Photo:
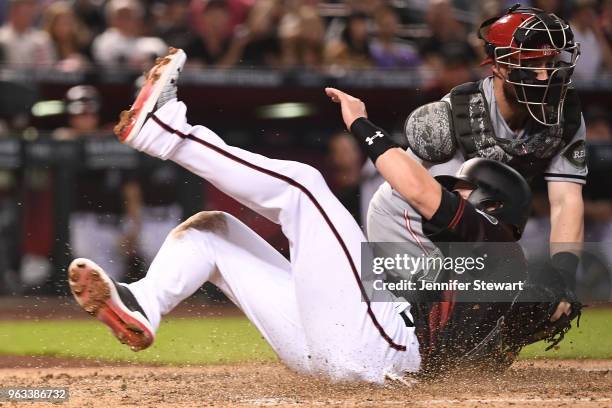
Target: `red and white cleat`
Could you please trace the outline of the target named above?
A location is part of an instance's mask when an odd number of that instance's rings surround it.
[[[85,258],[77,258],[71,262],[68,268],[68,278],[71,291],[80,306],[87,312],[108,326],[120,342],[127,345],[134,351],[142,350],[150,346],[154,339],[154,331],[144,311],[132,293],[127,287],[115,282],[105,273],[103,269],[94,262]]]
[[[150,113],[160,108],[163,104],[172,99],[176,98],[178,77],[186,61],[186,54],[182,49],[170,48],[167,56],[157,59],[155,65],[148,72],[145,77],[145,81],[129,111],[121,111],[119,123],[114,127],[114,132],[121,142],[128,142],[137,135],[147,119]]]

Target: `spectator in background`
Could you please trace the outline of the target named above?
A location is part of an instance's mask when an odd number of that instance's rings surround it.
[[[596,0],[574,0],[570,24],[573,32],[575,41],[581,44],[581,55],[580,62],[574,70],[574,75],[576,79],[589,80],[594,80],[601,72],[603,68],[612,69],[612,51],[599,25],[596,8]]]
[[[45,11],[43,17],[43,24],[45,29],[52,41],[57,59],[57,67],[62,70],[69,71],[76,71],[87,67],[88,61],[84,54],[85,44],[89,40],[88,33],[82,29],[81,25],[68,2],[59,1],[51,4]]]
[[[0,43],[1,53],[5,63],[14,66],[29,66],[36,65],[40,66],[51,65],[55,60],[52,44],[48,34],[44,31],[40,30],[35,27],[36,20],[39,16],[38,3],[34,0],[10,0],[7,21],[0,29]]]
[[[539,8],[547,12],[553,13],[566,20],[570,19],[573,0],[533,0],[533,7]],[[516,1],[512,1],[511,5],[516,3]]]
[[[106,28],[106,23],[104,15],[104,0],[72,0],[71,3],[73,9],[79,21],[83,23],[84,27],[89,31],[89,36],[92,38],[103,32]]]
[[[423,71],[421,71],[426,88],[438,89],[446,93],[455,86],[471,80],[476,79],[473,67],[477,57],[477,53],[468,40],[466,28],[456,19],[450,2],[446,0],[433,0],[427,12],[427,22],[431,35],[421,43],[420,51],[424,61]],[[478,40],[479,47],[482,48],[482,41]]]
[[[399,24],[399,18],[395,10],[387,6],[383,6],[375,12],[376,34],[376,38],[372,41],[371,48],[371,53],[375,66],[382,68],[413,68],[421,65],[421,60],[416,49],[409,43],[401,40],[398,36]]]
[[[128,213],[136,214],[129,219],[131,224],[126,231],[134,231],[132,236],[127,237],[133,242],[135,254],[145,265],[143,272],[148,268],[170,231],[181,222],[182,210],[178,202],[179,188],[184,178],[179,167],[173,162],[144,158],[145,164],[138,169],[136,176],[137,185],[130,187],[137,200],[132,200],[133,211]]]
[[[136,0],[111,0],[106,4],[105,11],[106,20],[109,26],[103,33],[96,37],[93,43],[92,50],[94,61],[100,64],[109,66],[124,65],[139,69],[151,64],[152,60],[165,54],[167,50],[167,46],[161,39],[153,37],[142,37],[144,11],[142,5]]]
[[[440,70],[443,65],[443,61],[441,51],[445,43],[454,42],[463,42],[467,44],[467,31],[464,25],[457,20],[453,12],[452,6],[449,0],[433,0],[427,12],[426,21],[431,34],[428,38],[423,41],[420,48],[421,55],[424,59],[428,69],[435,72]],[[475,52],[471,51],[472,55]]]
[[[479,14],[475,21],[482,22],[501,15],[503,14],[505,10],[511,6],[505,7],[506,5],[502,2],[498,0],[484,0],[480,3]],[[468,42],[472,48],[478,62],[485,60],[487,56],[483,46],[482,40],[479,36],[479,24],[477,23],[468,35]],[[488,76],[488,69],[485,74],[483,73],[484,76]]]
[[[452,6],[449,0],[432,0],[427,11],[426,22],[430,32],[430,36],[424,40],[421,46],[421,55],[428,60],[432,58],[439,58],[439,51],[446,42],[453,41],[465,41],[467,37],[467,33],[465,28],[455,17]]]
[[[286,67],[297,67],[319,69],[323,63],[323,55],[325,28],[323,21],[320,16],[317,9],[311,6],[303,5],[288,13],[282,18],[279,33],[281,39],[282,53],[282,65]]]
[[[609,160],[609,157],[591,157],[589,163],[589,179],[584,191],[585,199],[585,241],[612,241],[612,197],[607,186],[609,182],[611,165],[606,163],[604,159]],[[597,106],[587,108],[585,116],[587,145],[592,147],[609,146],[612,142],[612,130],[609,111]]]
[[[329,184],[333,192],[365,231],[368,210],[371,199],[384,180],[370,160],[363,160],[363,155],[354,138],[344,132],[339,132],[331,136],[328,145],[328,160],[330,168],[330,177]]]
[[[250,11],[260,0],[225,0],[225,1],[229,15],[229,30],[234,31],[237,27],[245,22]],[[203,22],[200,17],[203,12],[211,0],[191,0],[190,3],[191,24],[194,32],[201,32]]]
[[[89,168],[83,167],[78,169],[76,177],[74,211],[70,217],[70,243],[73,256],[80,257],[97,255],[98,263],[115,279],[123,279],[127,269],[128,256],[136,250],[142,204],[141,192],[139,186],[126,171],[115,168]],[[91,140],[110,135],[100,131],[99,118],[100,99],[97,90],[90,86],[77,86],[68,90],[66,97],[66,108],[68,115],[68,127],[56,130],[54,138],[65,140]],[[112,138],[111,143],[117,142]]]
[[[601,7],[602,7],[600,15],[601,15],[601,26],[608,45],[612,47],[612,0],[604,0]]]
[[[248,35],[248,39],[243,51],[242,59],[241,63],[246,66],[258,66],[279,67],[281,59],[281,48],[279,30],[280,22],[283,15],[283,5],[281,0],[259,0],[253,4],[246,21],[246,28]]]
[[[598,106],[587,108],[585,121],[586,125],[586,133],[587,143],[600,143],[598,142],[608,143],[612,142],[612,130],[610,122],[610,112]]]
[[[369,17],[373,17],[378,9],[388,4],[388,0],[346,0],[345,2],[348,9],[355,13],[359,14],[363,14]]]
[[[331,40],[327,45],[325,49],[325,63],[333,68],[337,67],[350,68],[367,68],[372,66],[372,61],[370,51],[370,44],[371,40],[368,28],[368,16],[361,12],[353,12],[347,19],[346,24],[339,38]]]
[[[165,43],[173,47],[186,49],[191,36],[191,31],[189,27],[189,0],[168,0],[157,2],[153,9],[153,13],[155,21],[155,27],[154,32],[156,36],[161,38]]]
[[[563,18],[563,11],[562,6],[560,0],[534,0],[532,6],[536,8],[542,9],[544,11],[548,13],[553,13],[558,15],[558,16]]]
[[[186,51],[190,59],[190,63],[205,66],[231,67],[237,64],[240,59],[248,38],[243,30],[233,30],[231,24],[231,16],[228,2],[224,0],[209,0],[199,17],[199,24],[196,25],[200,28],[188,44]]]
[[[587,108],[585,114],[586,134],[589,157],[589,176],[584,191],[585,242],[600,242],[598,262],[591,257],[583,258],[581,270],[578,275],[584,289],[591,296],[597,296],[601,299],[610,299],[610,294],[609,280],[611,276],[609,269],[601,268],[601,263],[608,266],[612,265],[612,254],[610,250],[610,244],[612,240],[612,194],[608,186],[612,169],[612,164],[610,160],[612,156],[612,133],[610,110],[597,106]],[[591,243],[589,249],[593,247]],[[607,278],[608,285],[605,284]]]
[[[82,85],[73,87],[68,90],[65,99],[65,109],[68,119],[68,126],[59,128],[54,131],[52,135],[55,140],[76,140],[83,136],[94,136],[101,132],[99,116],[100,104],[100,98],[98,92],[95,87]]]
[[[330,183],[330,187],[338,199],[357,221],[361,225],[360,215],[361,211],[360,204],[359,193],[361,178],[361,169],[363,160],[360,149],[354,138],[348,135],[345,131],[332,135],[329,141],[328,148],[328,158],[331,170],[330,174],[331,178]]]
[[[450,41],[444,44],[441,49],[439,55],[441,63],[441,68],[436,79],[435,87],[444,93],[448,93],[455,87],[464,83],[478,80],[478,76],[475,67],[475,54],[473,49],[468,43],[459,41],[455,42]]]

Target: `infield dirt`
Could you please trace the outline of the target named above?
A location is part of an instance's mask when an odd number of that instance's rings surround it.
[[[279,364],[250,364],[196,367],[105,366],[82,361],[39,358],[34,360],[15,357],[1,357],[0,382],[1,386],[69,387],[70,403],[58,405],[37,403],[33,406],[92,407],[129,407],[276,406],[309,406],[426,407],[473,407],[477,406],[498,407],[612,407],[612,360],[564,361],[539,360],[517,362],[507,373],[498,376],[484,375],[456,376],[451,379],[416,383],[408,385],[393,381],[381,386],[362,384],[333,384],[322,380],[296,375]],[[30,406],[29,404],[0,402],[0,406]]]

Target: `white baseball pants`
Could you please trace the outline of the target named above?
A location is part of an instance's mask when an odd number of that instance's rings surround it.
[[[290,263],[260,237],[235,218],[223,213],[200,213],[181,225],[168,236],[144,279],[130,286],[156,329],[162,316],[192,294],[206,281],[214,283],[242,309],[286,365],[303,373],[322,374],[337,380],[358,380],[382,382],[386,375],[400,375],[418,370],[420,363],[418,343],[414,328],[407,326],[391,302],[369,303],[363,299],[363,287],[360,281],[360,245],[365,239],[358,225],[329,189],[318,171],[302,163],[271,159],[226,145],[215,133],[205,127],[189,125],[186,120],[186,107],[182,102],[172,101],[167,103],[148,120],[138,136],[129,142],[134,148],[163,159],[170,159],[207,180],[222,191],[281,226],[290,243]]]

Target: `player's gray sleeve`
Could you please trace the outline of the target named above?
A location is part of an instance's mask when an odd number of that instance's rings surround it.
[[[384,182],[378,189],[370,201],[366,219],[367,237],[370,242],[401,242],[405,241],[404,235],[405,235],[403,224],[399,222],[397,214],[401,213],[398,209],[398,200],[393,195],[393,191],[388,182]]]
[[[367,215],[370,202],[372,198],[378,189],[385,181],[371,161],[372,160],[367,160],[361,170],[360,197],[360,210],[361,220],[365,231],[367,223]]]
[[[366,220],[368,240],[374,242],[405,242],[413,238],[407,232],[405,223],[404,212],[407,211],[415,221],[413,226],[415,234],[422,235],[420,223],[420,216],[407,202],[401,195],[392,189],[388,182],[384,182],[378,189],[372,198],[370,202]],[[460,152],[456,152],[454,157],[450,160],[444,163],[435,164],[430,162],[423,161],[408,149],[407,152],[413,159],[420,163],[429,171],[432,176],[443,175],[454,175],[464,162],[463,156]]]
[[[419,158],[409,149],[406,150],[412,158],[425,167],[428,171],[433,177],[441,175],[455,175],[465,160],[461,152],[457,150],[454,155],[451,159],[443,163],[434,163],[423,160]]]
[[[549,182],[571,182],[585,185],[588,172],[586,152],[586,130],[584,118],[581,118],[581,125],[571,141],[552,160],[544,173],[545,180]]]

